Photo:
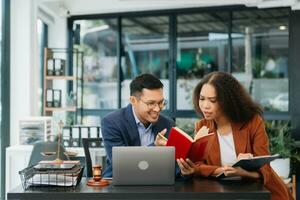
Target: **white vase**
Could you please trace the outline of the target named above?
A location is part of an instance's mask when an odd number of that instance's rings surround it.
[[[277,159],[271,162],[270,164],[273,169],[277,174],[278,176],[284,178],[282,179],[287,179],[290,173],[290,158],[279,158],[281,159]]]

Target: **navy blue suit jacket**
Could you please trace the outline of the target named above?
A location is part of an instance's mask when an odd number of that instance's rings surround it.
[[[106,161],[106,165],[104,170],[103,177],[112,177],[112,146],[140,146],[141,143],[135,119],[133,113],[131,103],[127,106],[111,113],[104,117],[101,121],[101,130],[107,157]],[[170,129],[175,125],[174,121],[161,115],[160,115],[158,120],[153,126],[153,132],[156,138],[157,133],[161,131],[165,128],[167,129],[166,135],[168,136]]]

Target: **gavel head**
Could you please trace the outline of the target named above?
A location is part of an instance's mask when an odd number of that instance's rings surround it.
[[[93,179],[96,181],[100,181],[102,177],[102,169],[101,165],[94,165],[93,168]]]

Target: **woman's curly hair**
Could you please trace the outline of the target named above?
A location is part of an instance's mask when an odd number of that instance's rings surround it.
[[[215,89],[217,94],[217,100],[223,112],[228,118],[234,122],[247,122],[253,118],[257,114],[262,115],[263,112],[259,104],[255,102],[249,94],[245,89],[239,82],[239,81],[230,74],[225,72],[213,72],[203,77],[203,78],[197,85],[194,90],[193,97],[193,102],[195,109],[197,113],[203,115],[200,109],[199,104],[200,93],[202,88],[204,84],[208,84],[212,85]]]

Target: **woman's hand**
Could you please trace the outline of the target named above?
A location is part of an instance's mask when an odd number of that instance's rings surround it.
[[[223,168],[225,176],[230,177],[235,176],[239,176],[249,178],[253,178],[257,179],[261,177],[261,174],[255,171],[249,171],[242,169],[244,168],[239,167],[236,167],[226,166],[226,164]]]
[[[224,171],[225,176],[229,177],[236,176],[245,176],[246,173],[247,175],[247,171],[239,167],[233,167],[225,165],[223,168],[223,173]]]
[[[245,159],[249,158],[252,158],[253,156],[253,154],[249,153],[240,153],[237,158],[239,160],[243,158],[247,158]]]
[[[183,175],[190,175],[194,173],[195,171],[196,166],[195,165],[192,161],[188,159],[185,160],[181,158],[179,159],[177,159],[177,163],[180,168],[182,176]]]
[[[219,167],[214,171],[212,175],[214,176],[218,176],[219,174],[224,173],[224,175],[228,177],[233,176],[243,176],[245,170],[241,169],[243,168],[237,167],[232,167],[228,165],[226,165],[222,167]]]
[[[166,134],[167,130],[168,129],[163,129],[162,131],[158,133],[154,142],[154,145],[157,146],[166,146],[168,140],[167,139],[164,135]]]
[[[216,169],[215,170],[212,174],[212,176],[217,176],[222,173],[224,172],[224,168],[223,167],[219,167]]]

